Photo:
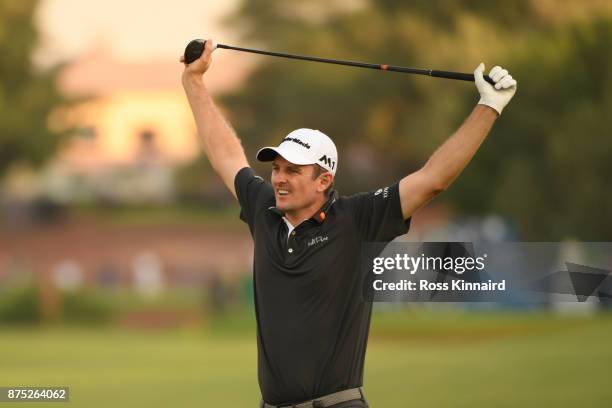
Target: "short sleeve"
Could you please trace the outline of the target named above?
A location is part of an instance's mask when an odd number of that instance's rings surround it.
[[[368,241],[388,242],[399,236],[408,232],[411,218],[404,220],[401,208],[401,204],[399,192],[399,182],[395,184],[378,190],[354,195],[347,198],[350,210],[353,214],[357,229],[360,235],[361,240]]]
[[[270,184],[254,173],[253,169],[249,167],[245,167],[239,171],[236,175],[234,182],[236,194],[241,208],[240,219],[248,224],[252,233],[254,231],[255,219],[258,212],[262,209],[264,209],[273,204],[274,196],[273,190]]]

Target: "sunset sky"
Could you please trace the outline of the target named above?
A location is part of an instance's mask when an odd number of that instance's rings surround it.
[[[188,41],[194,38],[211,37],[220,42],[231,43],[236,37],[235,32],[221,26],[219,20],[236,6],[238,0],[215,1],[195,0],[154,1],[148,0],[89,0],[85,1],[65,0],[42,0],[38,15],[38,22],[42,36],[42,44],[35,60],[41,65],[50,65],[58,61],[75,57],[96,45],[103,44],[119,59],[128,62],[161,59],[178,59]]]

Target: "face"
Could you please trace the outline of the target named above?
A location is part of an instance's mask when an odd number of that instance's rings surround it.
[[[312,176],[315,169],[315,165],[298,165],[290,163],[281,156],[277,156],[273,162],[271,181],[275,194],[277,208],[282,211],[287,212],[295,212],[308,208],[319,201],[324,197],[324,191],[331,183],[331,174],[327,173],[323,173],[313,180]]]

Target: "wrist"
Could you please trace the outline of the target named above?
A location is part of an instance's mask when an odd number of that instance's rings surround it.
[[[495,121],[500,115],[498,111],[492,107],[488,105],[478,103],[474,108],[473,112],[474,112],[480,116],[478,117],[485,118],[491,118]]]
[[[502,112],[504,107],[501,103],[493,98],[489,98],[485,96],[481,96],[480,100],[478,101],[478,105],[483,105],[488,107],[495,111],[500,116]]]
[[[203,76],[199,74],[192,74],[186,73],[182,75],[182,81],[184,88],[204,87],[204,85]]]

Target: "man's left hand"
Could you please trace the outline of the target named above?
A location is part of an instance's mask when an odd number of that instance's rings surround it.
[[[489,77],[496,83],[494,87],[484,80],[483,73],[485,68],[484,63],[481,63],[474,72],[476,86],[481,96],[478,104],[486,105],[492,108],[500,114],[504,108],[509,102],[515,94],[517,87],[517,82],[506,70],[499,66],[495,66],[489,73]]]

